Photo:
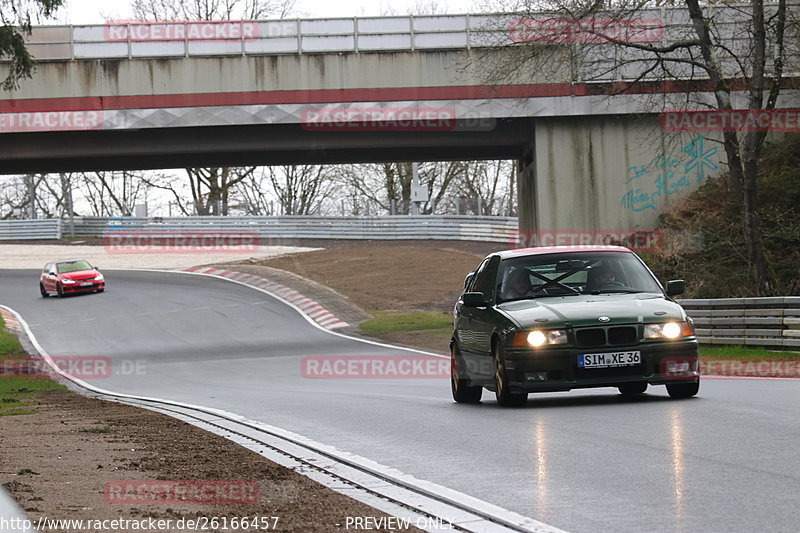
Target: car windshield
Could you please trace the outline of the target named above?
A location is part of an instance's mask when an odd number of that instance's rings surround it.
[[[565,253],[534,255],[507,259],[502,262],[498,278],[498,292],[500,301],[506,301],[553,296],[564,296],[585,294],[662,292],[658,283],[646,267],[631,253],[609,252],[571,252]]]
[[[83,260],[78,260],[74,261],[57,263],[58,273],[66,273],[85,270],[90,270],[93,268],[87,261]]]

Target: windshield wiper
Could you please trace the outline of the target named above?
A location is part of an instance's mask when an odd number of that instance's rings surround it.
[[[632,289],[628,289],[621,288],[617,289],[593,290],[588,293],[594,295],[604,294],[619,293],[631,294],[638,293],[642,293],[646,291]]]

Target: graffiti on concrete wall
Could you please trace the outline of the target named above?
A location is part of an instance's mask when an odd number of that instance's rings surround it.
[[[697,136],[684,145],[677,155],[658,155],[645,165],[635,165],[628,168],[628,174],[625,183],[630,188],[621,196],[621,203],[624,208],[637,212],[649,209],[656,210],[658,206],[664,203],[666,197],[679,193],[706,179],[708,173],[712,173],[719,168],[717,153],[719,145],[710,146],[704,137]]]

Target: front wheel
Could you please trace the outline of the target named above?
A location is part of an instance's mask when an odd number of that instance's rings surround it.
[[[506,369],[502,345],[498,340],[493,347],[495,372],[494,377],[495,393],[497,402],[500,406],[507,407],[520,407],[526,404],[527,400],[527,393],[514,393],[510,391],[509,385],[509,381]]]
[[[47,291],[45,289],[43,285],[44,284],[39,283],[40,293],[43,298],[47,298],[49,295]]]
[[[694,383],[683,383],[667,384],[666,386],[668,394],[672,398],[687,398],[695,396],[699,390],[699,381]]]
[[[63,298],[64,296],[63,290],[61,285],[57,283],[56,286],[57,293],[58,297]]]
[[[97,288],[96,293],[103,293],[105,289],[103,288],[99,289],[98,290]]]
[[[458,403],[465,403],[474,404],[480,402],[482,394],[482,387],[471,385],[469,379],[465,377],[466,373],[464,366],[464,362],[459,349],[455,343],[451,347],[451,390],[454,401]]]

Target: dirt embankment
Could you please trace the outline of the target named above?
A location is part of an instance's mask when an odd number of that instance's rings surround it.
[[[35,521],[41,518],[86,521],[83,528],[52,528],[48,531],[108,531],[113,529],[94,528],[87,522],[119,519],[139,521],[147,519],[171,520],[172,527],[160,531],[190,531],[189,527],[179,527],[179,520],[227,519],[230,525],[232,519],[263,517],[278,531],[309,532],[342,531],[347,517],[382,517],[383,513],[322,486],[300,474],[278,465],[228,440],[167,416],[130,406],[88,398],[62,389],[38,395],[34,414],[0,417],[3,452],[0,456],[0,481],[14,497],[29,519]],[[215,488],[214,481],[242,482],[247,503],[202,504],[188,503],[142,503],[132,488],[148,482],[158,484],[158,480],[201,481]],[[224,492],[236,500],[236,490]],[[208,531],[224,531],[220,527]],[[258,496],[250,503],[253,493]]]
[[[299,254],[294,254],[258,261],[260,265],[286,270],[328,286],[345,295],[356,305],[365,310],[419,309],[423,310],[450,311],[463,288],[463,281],[466,274],[477,267],[482,257],[500,247],[492,243],[472,243],[468,249],[454,249],[445,244],[443,248],[395,245],[345,246]]]

